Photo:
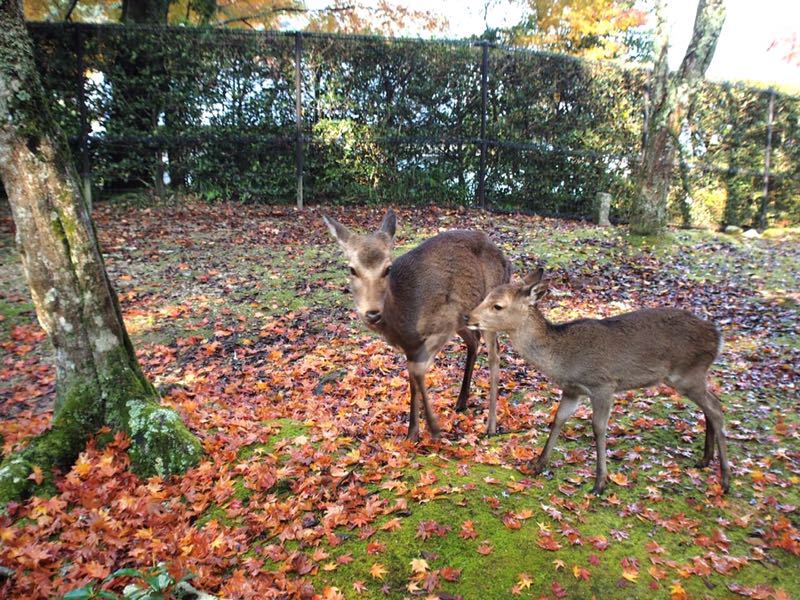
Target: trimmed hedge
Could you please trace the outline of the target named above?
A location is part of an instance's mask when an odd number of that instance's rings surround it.
[[[108,192],[152,186],[165,179],[173,187],[208,198],[281,203],[295,200],[295,35],[275,32],[99,25],[30,24],[46,88],[53,94],[56,113],[80,157],[82,135],[79,85],[83,81],[89,163],[95,185]],[[303,33],[302,38],[302,135],[304,142],[304,190],[307,201],[323,203],[431,203],[474,206],[480,174],[481,133],[481,46],[463,42],[431,42]],[[636,166],[646,105],[647,71],[546,53],[490,47],[486,110],[486,201],[490,207],[553,214],[589,216],[596,192],[609,190],[615,198],[614,216],[625,219],[633,198],[631,175]],[[684,170],[676,167],[672,198],[674,218],[697,225],[750,224],[756,220],[762,197],[769,91],[705,83],[682,137]],[[772,222],[800,222],[800,98],[776,94],[768,216]],[[83,62],[84,78],[79,77],[79,59]]]

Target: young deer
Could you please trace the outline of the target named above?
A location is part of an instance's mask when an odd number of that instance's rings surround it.
[[[462,316],[473,309],[492,288],[510,280],[511,266],[497,247],[482,232],[454,230],[442,233],[426,241],[393,261],[391,255],[396,227],[396,214],[389,208],[378,231],[360,236],[332,218],[323,215],[324,221],[341,247],[348,261],[351,275],[351,285],[357,312],[368,328],[381,334],[392,345],[402,350],[407,356],[411,399],[408,438],[416,441],[419,437],[418,413],[421,402],[430,435],[438,438],[440,430],[428,399],[425,374],[437,353],[457,333],[467,345],[467,356],[464,376],[456,408],[457,412],[466,410],[470,382],[480,340],[480,332],[468,330]],[[489,333],[486,337],[489,354],[490,378],[489,411],[487,433],[494,434],[496,430],[496,404],[499,363],[495,333]]]
[[[720,399],[706,388],[706,373],[721,349],[721,335],[714,325],[685,311],[671,308],[641,310],[605,319],[584,319],[558,324],[549,323],[536,304],[547,292],[547,282],[542,280],[544,270],[540,268],[521,283],[512,283],[496,287],[465,319],[470,329],[509,333],[513,346],[532,364],[562,389],[562,397],[545,446],[538,460],[530,466],[538,474],[546,467],[557,438],[565,422],[574,412],[583,396],[589,396],[592,408],[592,424],[596,443],[597,463],[593,493],[601,494],[606,485],[606,432],[615,392],[646,387],[664,382],[689,398],[704,411],[706,426],[704,455],[697,467],[707,467],[713,459],[715,442],[718,449],[722,474],[722,490],[728,492],[730,476]]]

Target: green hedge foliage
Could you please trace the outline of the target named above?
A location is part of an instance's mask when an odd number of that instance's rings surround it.
[[[596,192],[612,192],[616,218],[625,219],[634,198],[632,174],[636,166],[646,106],[647,72],[545,53],[490,47],[489,56],[485,137],[481,140],[481,45],[303,34],[301,80],[304,193],[307,201],[322,203],[433,203],[470,206],[476,204],[481,148],[486,148],[486,202],[489,207],[588,217]],[[188,28],[30,24],[46,88],[52,93],[54,110],[80,158],[81,117],[79,88],[83,85],[91,174],[96,187],[110,192],[168,182],[170,186],[205,198],[278,203],[295,201],[295,39],[294,35]],[[756,220],[762,198],[769,92],[728,85],[704,84],[681,139],[684,169],[675,168],[672,203],[674,219],[696,225],[751,224]],[[773,222],[800,222],[800,98],[776,95],[768,217]]]

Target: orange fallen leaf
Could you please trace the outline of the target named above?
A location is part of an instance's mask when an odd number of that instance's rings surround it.
[[[371,568],[369,572],[372,577],[376,579],[383,580],[385,576],[388,572],[384,565],[378,563],[374,563]]]
[[[618,485],[625,487],[629,486],[629,481],[627,476],[623,473],[613,473],[609,475],[609,479]]]

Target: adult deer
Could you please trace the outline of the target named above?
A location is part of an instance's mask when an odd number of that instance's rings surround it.
[[[492,288],[510,280],[511,265],[485,234],[477,231],[453,230],[439,234],[392,261],[392,251],[396,227],[396,214],[389,208],[377,232],[362,235],[356,234],[331,217],[324,215],[323,220],[341,247],[349,263],[352,290],[358,315],[369,329],[379,333],[392,345],[402,350],[407,358],[411,400],[408,431],[408,439],[419,440],[419,409],[422,404],[429,433],[435,438],[439,436],[440,430],[428,397],[425,376],[436,354],[457,333],[467,345],[466,364],[456,410],[466,410],[471,378],[480,340],[480,332],[468,330],[462,316],[474,308]],[[499,360],[495,333],[486,335],[489,356],[490,386],[487,434],[495,434]]]
[[[548,288],[541,268],[521,283],[509,283],[496,288],[465,318],[470,329],[509,333],[512,344],[522,356],[562,389],[562,397],[544,449],[532,468],[537,474],[546,467],[557,438],[565,422],[576,410],[582,397],[589,396],[592,408],[592,424],[596,443],[597,463],[593,493],[601,494],[606,484],[606,432],[615,392],[642,388],[665,382],[702,408],[706,423],[704,456],[697,466],[706,468],[713,459],[715,444],[718,449],[722,475],[722,490],[728,492],[730,477],[721,400],[706,388],[706,374],[721,349],[721,335],[714,325],[686,311],[670,308],[640,310],[605,319],[584,319],[558,324],[550,323],[536,306]]]

